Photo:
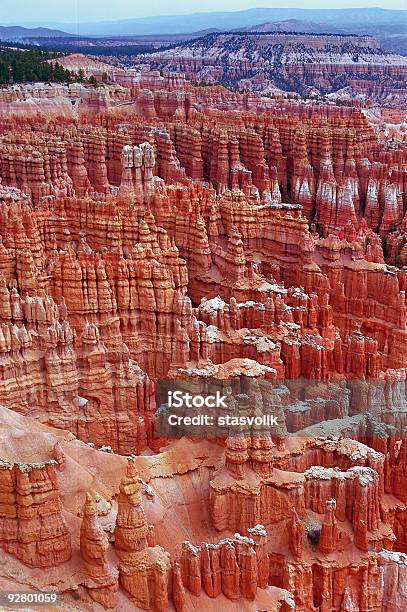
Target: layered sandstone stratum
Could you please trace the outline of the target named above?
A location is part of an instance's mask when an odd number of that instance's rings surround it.
[[[224,610],[388,612],[407,609],[407,405],[406,400],[407,282],[406,149],[402,130],[394,128],[390,138],[369,114],[353,107],[260,98],[219,87],[194,87],[181,74],[150,72],[116,74],[116,84],[93,89],[81,85],[13,87],[0,91],[0,493],[0,590],[58,591],[62,610]],[[236,411],[260,413],[271,397],[279,431],[247,427],[220,435],[170,439],[157,430],[157,382],[160,378],[203,387],[209,379],[228,381],[234,390]]]
[[[387,105],[405,106],[404,86],[407,73],[406,57],[384,51],[374,37],[339,34],[306,34],[291,32],[264,32],[260,31],[226,32],[210,33],[200,38],[184,42],[162,51],[136,58],[136,62],[149,62],[153,68],[182,71],[191,78],[208,83],[216,82],[265,95],[278,95],[284,92],[290,92],[313,98],[328,94],[333,99],[353,101],[359,100],[366,104],[374,98]]]

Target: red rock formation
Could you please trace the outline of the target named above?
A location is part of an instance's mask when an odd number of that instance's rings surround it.
[[[5,89],[0,95],[0,457],[5,457],[0,475],[0,544],[20,583],[41,590],[56,584],[67,607],[74,606],[73,589],[86,606],[167,610],[216,609],[219,605],[252,606],[262,610],[384,610],[404,607],[404,554],[407,550],[405,408],[407,317],[407,277],[404,269],[406,157],[403,141],[386,142],[376,123],[355,107],[266,98],[230,91],[220,86],[195,87],[177,73],[118,71],[117,83],[103,88]],[[206,430],[191,425],[187,439],[175,440],[161,426],[167,398],[157,412],[161,378],[202,393],[221,381],[229,403],[222,415],[243,415],[243,423]],[[338,69],[324,63],[289,67],[283,78],[314,79],[327,90]],[[352,65],[345,75],[361,91],[371,68]],[[24,111],[26,95],[40,108],[56,107],[46,120]],[[271,430],[260,419],[271,411],[279,424]],[[403,71],[389,63],[388,78],[397,83]],[[75,121],[59,99],[75,105]],[[252,69],[243,61],[229,76]],[[119,455],[133,456],[120,485],[125,459]],[[17,100],[24,112],[15,119]],[[9,124],[1,118],[9,108]]]
[[[383,551],[380,553],[382,564],[384,577],[385,587],[383,598],[383,611],[398,609],[403,609],[407,603],[404,588],[406,579],[405,575],[407,562],[406,555],[402,553],[396,553],[388,551]]]
[[[199,546],[194,546],[188,541],[183,543],[181,559],[183,582],[191,592],[199,596],[202,588],[210,598],[216,598],[222,593],[230,600],[235,601],[241,598],[252,600],[256,598],[257,588],[268,589],[269,564],[265,546],[267,533],[263,526],[259,525],[248,530],[249,537],[242,536],[237,533],[233,539],[225,539],[216,544],[203,544]]]
[[[109,566],[106,557],[106,552],[109,547],[108,539],[98,522],[95,503],[91,496],[88,493],[84,509],[84,517],[82,523],[80,544],[81,554],[84,560],[86,574],[88,578],[86,585],[89,593],[92,599],[106,608],[115,608],[117,604],[117,598],[118,584],[117,575]]]
[[[1,486],[3,502],[0,516],[1,526],[0,542],[3,549],[14,555],[24,563],[30,566],[43,568],[57,565],[65,562],[71,557],[71,538],[62,513],[62,507],[54,461],[50,461],[46,463],[14,464],[2,460],[1,469]]]
[[[334,513],[336,505],[336,500],[328,500],[326,503],[326,510],[323,524],[322,522],[320,538],[318,545],[320,552],[328,554],[334,552],[337,546],[337,527],[335,515]]]
[[[185,608],[185,591],[184,586],[182,580],[181,572],[179,563],[176,560],[172,565],[172,596],[173,602],[176,612],[182,612]]]
[[[115,530],[115,550],[120,561],[119,570],[119,577],[120,583],[135,605],[144,609],[156,609],[163,612],[167,610],[168,600],[168,585],[171,571],[171,567],[168,553],[161,546],[149,547],[147,542],[149,527],[141,504],[140,487],[133,461],[129,461],[126,475],[121,484],[118,502],[118,511]]]

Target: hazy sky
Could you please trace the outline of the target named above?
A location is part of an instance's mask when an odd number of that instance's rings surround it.
[[[198,0],[153,0],[149,2],[145,0],[0,0],[0,23],[7,23],[53,21],[58,22],[95,21],[124,19],[154,15],[176,14],[225,10],[230,11],[256,7],[327,8],[341,8],[379,6],[389,9],[406,9],[406,0],[274,0]]]

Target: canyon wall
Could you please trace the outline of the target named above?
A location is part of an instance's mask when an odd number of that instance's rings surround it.
[[[402,610],[405,602],[407,445],[406,440],[407,303],[406,246],[406,150],[401,139],[387,142],[366,113],[355,107],[265,99],[217,87],[195,87],[184,79],[144,71],[136,83],[96,89],[73,87],[20,92],[14,88],[0,92],[0,498],[0,545],[7,562],[0,573],[4,585],[15,580],[36,590],[56,588],[67,606],[84,605],[86,609],[208,609],[321,610]],[[257,424],[203,433],[197,428],[178,441],[160,429],[160,383],[164,379],[187,389],[209,390],[214,381],[226,386],[233,411],[240,415],[261,415],[271,408],[279,423],[274,431]],[[45,117],[22,111],[33,94]]]

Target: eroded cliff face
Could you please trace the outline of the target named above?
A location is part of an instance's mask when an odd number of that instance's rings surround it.
[[[2,462],[1,497],[8,500],[1,508],[2,548],[8,563],[1,567],[1,584],[11,584],[18,570],[20,584],[29,584],[31,589],[59,590],[62,602],[74,609],[111,609],[192,610],[197,608],[211,610],[221,605],[228,609],[302,610],[402,610],[405,603],[405,549],[399,527],[405,524],[405,504],[398,490],[400,469],[405,473],[404,448],[396,444],[380,452],[356,440],[342,437],[340,421],[336,421],[329,439],[306,436],[273,440],[263,435],[262,454],[258,455],[259,438],[226,439],[225,445],[182,439],[160,454],[127,459],[110,452],[97,450],[67,434],[1,407],[1,453],[11,460]],[[22,499],[21,474],[36,487],[30,506]],[[14,463],[17,456],[26,463]],[[396,468],[390,457],[396,456]]]
[[[406,75],[406,62],[404,57],[384,51],[373,37],[348,35],[245,32],[227,33],[208,33],[199,39],[186,41],[174,47],[143,56],[137,63],[148,63],[153,68],[185,73],[189,78],[209,82],[219,82],[225,85],[266,95],[277,95],[285,91],[310,97],[327,93],[333,98],[349,100],[357,98],[366,102],[373,97],[382,103],[403,105],[403,85]]]
[[[118,90],[116,104],[108,103],[100,91],[86,97],[72,119],[39,121],[23,113],[2,129],[0,157],[0,495],[0,544],[8,563],[0,572],[0,582],[9,586],[17,572],[29,588],[56,588],[69,609],[229,609],[303,611],[404,609],[405,589],[407,444],[404,438],[406,423],[407,314],[405,256],[405,217],[406,153],[402,143],[386,143],[364,114],[350,107],[310,106],[294,102],[267,102],[218,87],[196,88],[182,80],[143,72],[144,86]],[[239,413],[261,413],[271,396],[279,421],[278,432],[251,425],[229,434],[173,441],[158,429],[157,380],[167,379],[197,386],[212,378],[230,383]],[[8,99],[4,91],[0,113],[15,106],[16,91]]]

